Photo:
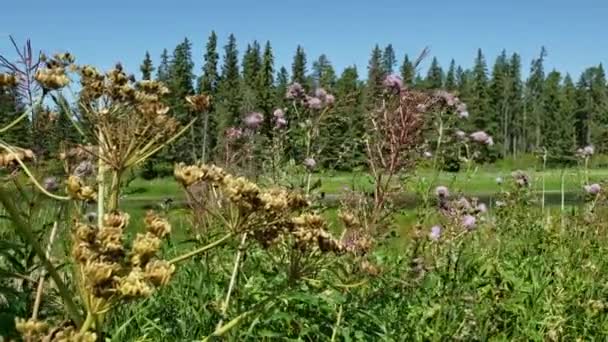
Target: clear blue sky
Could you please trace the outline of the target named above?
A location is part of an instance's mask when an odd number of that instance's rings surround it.
[[[356,64],[363,77],[371,48],[377,43],[383,46],[392,42],[400,61],[405,53],[414,55],[427,45],[446,69],[451,58],[466,67],[471,65],[477,48],[482,48],[490,65],[502,48],[522,54],[525,72],[543,44],[548,50],[547,68],[569,72],[577,77],[584,68],[601,62],[608,63],[608,0],[493,0],[427,1],[288,0],[256,1],[114,0],[57,0],[5,0],[0,11],[0,53],[10,53],[9,33],[21,41],[30,37],[34,46],[47,52],[72,51],[80,62],[97,65],[105,69],[120,60],[132,72],[139,74],[138,66],[146,50],[150,51],[156,63],[163,48],[171,49],[186,36],[193,42],[193,56],[196,63],[195,73],[199,74],[205,42],[211,30],[216,30],[222,47],[229,33],[235,33],[241,53],[250,40],[271,41],[275,54],[276,65],[289,67],[297,44],[304,46],[309,62],[322,53],[327,54],[338,71],[347,65]]]

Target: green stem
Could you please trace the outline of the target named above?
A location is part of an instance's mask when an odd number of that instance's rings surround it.
[[[244,233],[242,237],[241,241],[239,245],[237,254],[235,258],[234,266],[226,296],[222,308],[222,317],[226,315],[229,305],[231,294],[235,285],[239,267],[240,262],[243,252],[247,236],[247,233]],[[222,326],[223,322],[223,317],[221,318],[217,326],[218,330]]]
[[[118,171],[112,171],[112,182],[110,188],[110,195],[108,203],[108,211],[112,211],[118,208],[120,192],[120,183],[122,176],[122,172]]]
[[[341,322],[343,310],[342,304],[341,306],[340,304],[336,322],[333,330],[331,340],[332,342],[335,341],[337,334],[339,326]]]
[[[77,326],[80,326],[82,322],[82,318],[72,298],[72,295],[54,266],[46,256],[44,251],[39,244],[36,236],[23,221],[18,211],[11,200],[5,188],[0,188],[0,201],[5,208],[16,228],[17,233],[23,237],[27,241],[31,244],[36,254],[54,281],[64,302],[64,304],[68,313]]]
[[[42,298],[43,288],[46,272],[43,270],[40,275],[38,283],[36,295],[34,304],[32,312],[32,320],[36,320],[38,316],[38,313]],[[45,254],[48,259],[50,256],[58,227],[58,223],[59,222],[55,221],[49,237],[49,243],[47,247],[46,254]]]
[[[82,326],[80,330],[80,333],[88,332],[95,321],[95,315],[90,312],[88,312],[86,318],[86,319]]]
[[[194,256],[205,252],[215,247],[220,245],[225,242],[230,238],[232,237],[232,233],[230,233],[217,240],[216,241],[205,246],[190,252],[183,255],[175,258],[169,261],[170,264],[175,264],[182,261]]]

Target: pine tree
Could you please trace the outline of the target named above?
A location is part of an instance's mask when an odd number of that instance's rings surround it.
[[[574,149],[573,143],[573,134],[574,134],[572,122],[569,115],[564,112],[563,104],[564,104],[563,92],[561,88],[561,74],[554,70],[547,75],[543,89],[543,100],[545,119],[542,123],[542,127],[543,135],[542,146],[547,149],[549,155],[552,161],[562,162],[571,154]]]
[[[382,59],[383,71],[387,74],[391,74],[394,72],[394,68],[396,64],[396,58],[394,50],[392,44],[388,44],[385,48],[383,53],[382,55]]]
[[[236,39],[232,33],[228,39],[228,41],[224,48],[223,62],[221,75],[218,87],[217,102],[217,114],[219,122],[217,134],[218,138],[222,138],[226,129],[231,126],[239,125],[241,117],[241,94],[240,85],[241,83],[239,69],[238,52],[236,43]]]
[[[281,67],[278,72],[276,79],[275,102],[278,107],[284,107],[286,103],[285,98],[289,81],[289,75],[287,70],[285,67]]]
[[[336,81],[336,76],[335,72],[331,63],[325,54],[322,54],[313,64],[313,71],[312,75],[313,79],[313,84],[317,87],[322,87],[330,91],[334,86]]]
[[[509,106],[509,92],[512,80],[510,76],[509,67],[506,51],[504,50],[496,59],[492,73],[492,78],[490,82],[489,89],[490,102],[491,110],[488,114],[492,123],[490,134],[494,135],[495,141],[502,145],[503,151],[503,155],[507,155],[507,149],[510,143],[508,133],[510,122],[511,109]]]
[[[523,122],[523,106],[523,84],[521,76],[521,58],[517,53],[513,53],[509,61],[509,76],[511,81],[509,91],[509,102],[508,106],[511,112],[508,131],[508,141],[510,141],[510,149],[514,156],[516,156],[519,149],[525,151],[525,145],[521,147],[521,142],[526,142],[523,138],[525,131],[525,126]]]
[[[161,55],[161,60],[159,66],[157,70],[157,74],[156,79],[159,81],[163,82],[167,82],[169,78],[169,57],[167,49],[164,49]]]
[[[457,86],[456,77],[456,68],[455,61],[453,58],[450,63],[450,66],[447,73],[445,81],[445,86],[446,90],[450,91],[454,91],[455,90]]]
[[[491,130],[492,123],[488,114],[490,108],[488,92],[488,86],[487,65],[481,49],[478,50],[471,76],[471,91],[470,96],[467,100],[468,105],[471,116],[471,121],[474,129],[487,131]]]
[[[401,76],[403,80],[404,85],[409,86],[409,87],[413,86],[415,74],[416,74],[415,68],[413,64],[409,59],[408,55],[406,54],[403,61],[401,68]]]
[[[254,41],[251,45],[248,44],[246,51],[243,56],[242,71],[243,69],[243,79],[245,86],[251,89],[255,89],[259,71],[260,71],[262,61],[261,56],[260,46],[258,42]]]
[[[567,125],[566,129],[570,130],[566,136],[570,139],[569,145],[571,148],[567,155],[572,155],[578,145],[578,137],[579,127],[577,124],[577,112],[578,108],[577,103],[577,89],[570,75],[566,74],[564,78],[562,89],[562,102],[561,106],[562,112],[562,116],[565,121],[564,125]]]
[[[275,100],[274,77],[274,59],[272,49],[269,41],[267,41],[264,50],[260,69],[258,75],[257,83],[258,95],[258,99],[257,108],[261,110],[264,114],[265,122],[265,129],[267,134],[269,133],[272,126],[272,113],[276,104]]]
[[[218,69],[217,71],[219,56],[217,49],[217,37],[216,32],[212,31],[207,41],[205,53],[203,57],[204,61],[202,73],[198,80],[198,93],[210,95],[212,98],[207,113],[203,113],[203,118],[195,124],[195,129],[201,134],[198,134],[201,146],[201,158],[204,163],[210,158],[210,151],[213,151],[217,143],[217,134],[218,118],[216,117],[215,102],[219,78]]]
[[[141,66],[140,65],[140,70],[142,74],[142,80],[151,80],[152,74],[153,73],[154,69],[151,58],[149,52],[146,52],[144,60]]]
[[[372,51],[371,57],[368,64],[367,92],[367,102],[369,106],[374,106],[379,99],[381,95],[383,90],[382,85],[384,78],[385,73],[383,68],[382,57],[382,52],[377,44]]]
[[[206,51],[204,57],[203,73],[198,82],[198,93],[216,94],[219,77],[217,68],[218,66],[219,55],[217,52],[217,36],[214,30],[212,31],[206,45]]]
[[[298,46],[296,50],[296,54],[295,54],[292,66],[292,77],[291,81],[300,83],[301,85],[306,87],[307,80],[306,76],[307,72],[307,63],[306,56],[304,50],[301,46]]]
[[[542,121],[544,116],[543,89],[545,79],[544,68],[544,60],[547,54],[545,48],[543,47],[538,58],[533,60],[531,64],[531,68],[529,77],[526,83],[526,96],[524,126],[530,125],[533,131],[525,135],[528,146],[532,146],[535,150],[540,146],[542,135]],[[528,140],[531,135],[534,139],[533,145]]]
[[[442,69],[440,66],[438,61],[436,57],[434,57],[429,68],[425,82],[426,88],[429,89],[438,89],[443,88],[443,82],[444,74]]]

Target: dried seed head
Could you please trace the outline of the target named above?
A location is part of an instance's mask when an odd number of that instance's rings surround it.
[[[31,319],[27,320],[20,318],[15,318],[15,327],[18,332],[27,340],[38,341],[46,333],[48,329],[48,325],[44,322]]]
[[[11,88],[16,86],[17,84],[17,79],[14,75],[10,74],[0,73],[0,89],[5,88]]]
[[[56,67],[50,68],[42,68],[37,70],[35,77],[36,81],[45,89],[50,90],[57,90],[62,88],[69,84],[70,81],[68,77],[65,72],[65,68],[61,67]]]
[[[139,267],[134,267],[129,273],[126,277],[120,278],[118,286],[118,290],[121,295],[127,298],[147,297],[151,295],[153,291],[153,289],[146,280],[145,275]]]
[[[210,98],[208,95],[202,94],[198,94],[200,95],[188,96],[187,95],[186,100],[190,106],[191,110],[195,112],[201,113],[206,111],[209,107],[210,103]]]
[[[137,234],[136,238],[134,239],[133,244],[131,251],[131,263],[136,266],[142,266],[146,264],[160,249],[161,241],[158,237],[153,234],[149,232],[145,234]]]
[[[161,217],[157,215],[152,211],[148,211],[144,220],[146,226],[146,230],[159,238],[163,238],[168,235],[171,231],[171,226],[167,219]]]
[[[175,266],[170,264],[165,261],[154,260],[148,263],[145,267],[144,271],[146,279],[156,286],[163,286],[167,285],[171,278],[171,277],[175,270]]]
[[[187,166],[181,163],[175,166],[174,175],[177,181],[183,185],[183,186],[187,187],[199,181],[203,174],[202,170],[197,166]]]
[[[47,342],[47,341],[54,342],[95,342],[98,340],[96,334],[92,332],[80,332],[75,328],[73,326],[69,326],[59,331],[53,333],[52,336],[48,336],[42,341]]]

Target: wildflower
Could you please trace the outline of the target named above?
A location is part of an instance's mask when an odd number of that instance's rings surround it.
[[[521,187],[526,187],[530,184],[530,180],[528,176],[522,171],[521,170],[517,170],[517,171],[512,172],[512,176],[514,179],[517,185]]]
[[[289,86],[287,90],[286,97],[288,99],[298,99],[303,97],[304,95],[304,89],[299,83],[295,82]]]
[[[595,151],[594,146],[590,145],[588,145],[583,148],[579,148],[577,151],[577,155],[583,158],[591,157],[594,153]]]
[[[156,286],[162,286],[167,285],[171,277],[175,270],[175,266],[170,264],[165,261],[154,260],[146,265],[144,272],[145,278],[149,281]]]
[[[325,104],[329,106],[330,106],[335,103],[335,96],[331,94],[327,94],[324,100]]]
[[[593,184],[584,186],[584,189],[588,194],[595,195],[599,194],[601,190],[601,186],[599,184],[595,183]]]
[[[287,126],[288,122],[284,117],[277,117],[275,120],[275,128],[279,129],[283,128]]]
[[[434,241],[440,240],[439,239],[441,235],[442,231],[442,230],[441,226],[440,226],[437,225],[432,227],[430,232],[429,234],[429,238]]]
[[[131,270],[127,276],[120,279],[118,290],[121,295],[128,298],[141,297],[147,297],[151,295],[153,291],[153,289],[146,281],[145,275],[139,267],[136,267]]]
[[[493,146],[494,144],[493,138],[492,137],[488,137],[488,138],[485,143],[485,144],[489,146]]]
[[[475,228],[476,224],[476,219],[474,216],[470,215],[465,215],[464,217],[463,215],[461,222],[463,227],[468,230],[472,230]]]
[[[441,198],[450,196],[449,195],[449,191],[447,187],[443,186],[437,186],[435,190],[436,195]]]
[[[478,131],[471,134],[470,135],[470,136],[474,141],[485,144],[488,144],[488,140],[492,138],[486,133],[482,131]]]
[[[455,204],[460,210],[467,211],[471,210],[472,207],[471,204],[467,198],[463,197],[461,197]]]
[[[310,157],[308,158],[307,158],[303,161],[303,165],[310,171],[311,171],[315,168],[316,164],[316,160]]]
[[[283,118],[285,117],[285,113],[283,109],[278,108],[274,110],[273,115],[276,118]]]
[[[328,95],[327,91],[323,88],[317,88],[315,91],[315,97],[319,98],[321,101],[325,101],[327,95]]]
[[[306,100],[306,106],[311,109],[320,109],[323,107],[323,103],[320,98],[314,97],[307,97]]]
[[[455,133],[458,138],[460,139],[464,139],[466,137],[466,133],[465,132],[461,130],[457,130]]]
[[[245,117],[244,122],[247,127],[253,130],[257,129],[262,124],[263,120],[263,116],[261,113],[257,112],[251,112]]]
[[[44,189],[50,192],[54,192],[58,190],[59,188],[59,183],[56,177],[46,177],[43,181],[43,183]]]
[[[498,185],[504,184],[503,183],[503,178],[499,176],[498,178],[497,176],[495,180]]]
[[[485,213],[487,212],[487,208],[486,204],[482,203],[479,203],[477,206],[476,210],[480,213]]]
[[[242,132],[243,133],[241,129],[233,127],[231,127],[226,130],[226,137],[232,140],[234,140],[238,139],[242,136]]]
[[[386,76],[383,82],[383,86],[389,90],[396,93],[399,93],[403,87],[403,82],[400,76],[393,74],[391,74]]]
[[[194,112],[198,112],[200,113],[206,111],[209,107],[210,102],[210,98],[208,95],[202,94],[198,94],[200,95],[187,96],[186,99],[191,108]]]
[[[74,170],[72,174],[80,178],[85,178],[92,175],[94,172],[94,167],[91,161],[87,160],[83,160],[85,161],[80,162]]]

